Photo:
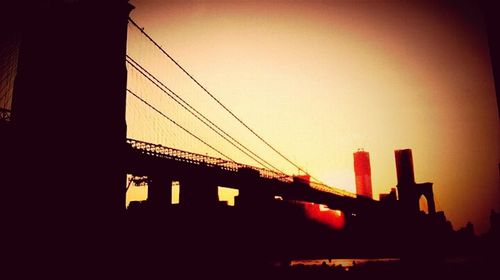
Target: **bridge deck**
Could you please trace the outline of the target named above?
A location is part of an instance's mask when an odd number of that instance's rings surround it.
[[[203,165],[228,171],[237,172],[241,169],[251,169],[259,172],[261,177],[269,179],[275,179],[287,183],[291,183],[294,181],[292,175],[290,175],[270,170],[223,159],[190,152],[155,144],[133,139],[127,139],[127,143],[134,149],[151,156],[159,157],[181,162],[185,162],[197,165]],[[317,182],[310,182],[310,187],[320,191],[337,195],[349,197],[356,197],[356,195],[352,193],[327,186],[327,185]]]

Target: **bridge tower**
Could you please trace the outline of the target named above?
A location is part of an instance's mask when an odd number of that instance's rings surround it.
[[[11,178],[13,191],[9,199],[13,201],[14,212],[22,222],[26,240],[32,240],[26,246],[30,250],[37,247],[41,252],[45,249],[42,244],[49,242],[76,244],[75,240],[91,243],[102,237],[113,224],[120,220],[125,211],[125,181],[124,150],[126,143],[125,107],[126,103],[126,70],[125,63],[128,16],[133,7],[125,0],[98,1],[94,0],[47,0],[34,3],[16,11],[23,20],[17,73],[14,86],[11,122],[16,143],[13,148],[15,161]],[[73,252],[86,246],[82,243],[79,248],[66,249]],[[53,249],[65,249],[52,244]]]
[[[419,200],[423,195],[427,200],[429,214],[435,214],[435,205],[432,187],[433,184],[429,182],[425,183],[416,183],[415,180],[413,162],[412,153],[411,149],[404,149],[400,150],[396,150],[395,155],[397,175],[397,186],[400,206],[403,213],[413,216],[419,213],[420,209]]]

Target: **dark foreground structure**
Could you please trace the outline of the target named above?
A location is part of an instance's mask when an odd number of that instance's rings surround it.
[[[215,159],[183,151],[190,159],[158,152],[167,149],[158,145],[127,140],[125,119],[126,73],[125,63],[128,16],[133,7],[125,0],[93,1],[61,1],[20,2],[6,7],[7,14],[2,25],[2,48],[11,40],[19,42],[12,106],[1,110],[0,136],[2,187],[5,194],[1,212],[5,227],[4,247],[9,275],[19,278],[123,278],[158,279],[175,275],[237,278],[256,277],[300,278],[309,279],[313,276],[365,277],[369,273],[398,277],[409,272],[438,270],[443,276],[451,271],[488,270],[498,253],[498,217],[490,234],[481,239],[475,238],[471,229],[454,232],[443,213],[435,211],[431,183],[418,184],[414,182],[411,150],[396,151],[398,181],[397,190],[378,201],[329,191],[299,178],[287,177],[280,179],[248,166],[214,164]],[[325,267],[301,267],[275,266],[294,259],[343,258],[398,257],[403,261],[394,266],[361,266],[348,271]],[[343,212],[342,228],[333,228],[309,218],[304,207],[309,202]],[[134,203],[125,210],[126,174],[148,183],[148,201]],[[233,208],[218,202],[217,185],[234,185],[241,191]],[[479,256],[479,260],[460,267],[443,263],[450,256]],[[173,181],[181,182],[181,203],[173,206],[168,199]],[[420,211],[417,200],[423,195],[430,204],[428,214]]]

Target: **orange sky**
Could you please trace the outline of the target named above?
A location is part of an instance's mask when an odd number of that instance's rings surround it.
[[[499,123],[486,38],[478,11],[473,7],[452,7],[442,4],[365,1],[282,2],[268,1],[180,1],[136,0],[130,2],[137,7],[130,15],[158,42],[237,115],[277,148],[325,183],[351,191],[355,190],[352,154],[358,147],[370,152],[374,196],[387,192],[396,184],[394,149],[412,148],[417,182],[433,181],[438,210],[444,210],[456,229],[472,221],[480,233],[488,229],[489,211],[493,208],[500,210],[499,157]],[[280,159],[242,128],[168,62],[136,31],[129,27],[129,54],[149,68],[177,93],[245,144],[287,173],[297,173],[297,169]],[[219,156],[144,108],[134,98],[129,98],[127,110],[128,133],[131,137],[210,155]],[[214,136],[129,68],[129,86],[173,117],[239,162],[257,164]],[[130,199],[141,198],[141,190],[131,190]]]

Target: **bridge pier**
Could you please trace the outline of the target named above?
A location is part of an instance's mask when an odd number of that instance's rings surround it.
[[[250,208],[254,209],[254,211],[258,211],[263,210],[271,206],[275,200],[273,194],[264,190],[261,190],[265,187],[259,185],[251,182],[240,185],[239,194],[236,198],[235,204],[237,207]]]
[[[241,169],[238,171],[240,179],[238,186],[239,190],[239,194],[236,198],[236,206],[245,208],[246,207],[254,208],[255,210],[255,205],[260,205],[257,208],[265,208],[265,206],[270,204],[274,201],[274,197],[272,193],[267,189],[260,185],[260,175],[257,170],[249,169]]]
[[[155,210],[160,209],[165,209],[171,205],[172,195],[172,184],[173,180],[170,176],[166,175],[154,175],[150,177],[148,184],[148,195],[147,199],[149,207]]]
[[[214,177],[206,173],[208,172],[200,172],[199,175],[190,174],[181,179],[179,183],[180,185],[180,192],[179,199],[181,206],[191,209],[201,209],[205,210],[212,209],[216,207],[219,201],[218,196],[218,186]]]

